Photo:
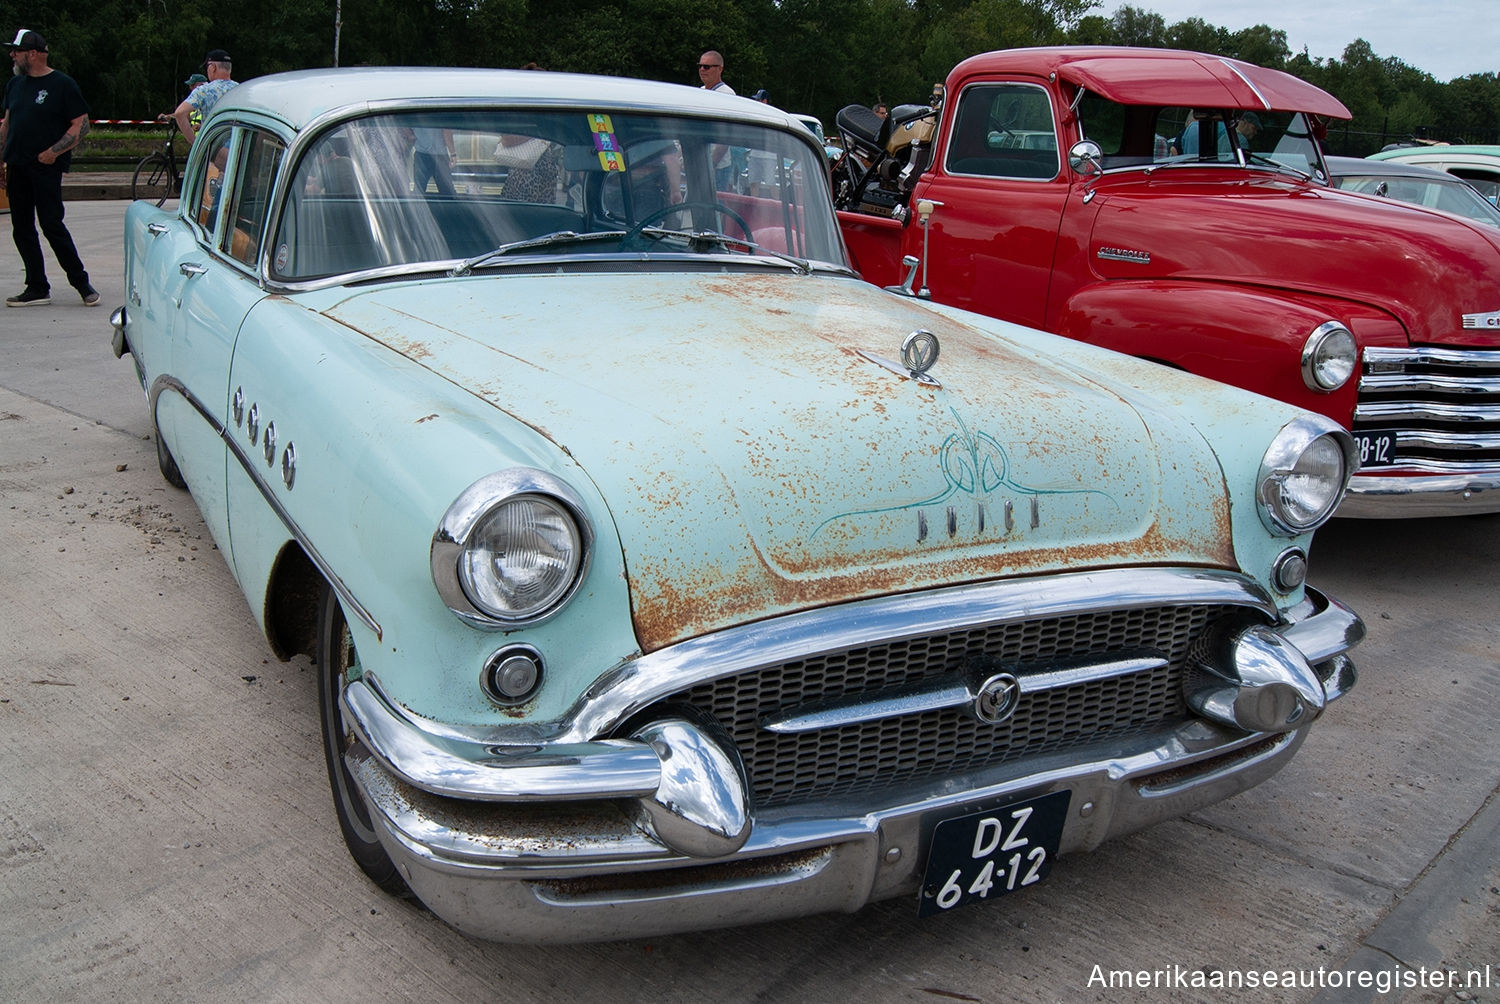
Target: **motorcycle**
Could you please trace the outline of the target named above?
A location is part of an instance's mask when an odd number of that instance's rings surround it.
[[[937,85],[928,104],[896,105],[884,119],[864,105],[849,105],[839,111],[834,119],[845,151],[832,165],[835,208],[903,219],[913,185],[930,161],[933,137],[943,100],[943,85]]]

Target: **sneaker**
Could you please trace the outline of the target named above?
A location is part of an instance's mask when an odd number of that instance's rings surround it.
[[[87,285],[78,290],[84,306],[97,306],[100,301],[100,295],[91,285]]]
[[[20,294],[9,297],[5,301],[7,307],[24,307],[50,304],[51,300],[48,292],[28,288]],[[94,295],[97,301],[97,294]]]

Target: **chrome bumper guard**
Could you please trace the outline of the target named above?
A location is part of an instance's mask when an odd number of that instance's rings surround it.
[[[443,920],[474,936],[505,941],[592,941],[743,924],[817,912],[856,910],[870,901],[917,892],[931,821],[1067,788],[1073,795],[1059,850],[1091,850],[1103,841],[1212,804],[1268,779],[1291,758],[1322,706],[1346,693],[1356,680],[1347,652],[1363,638],[1364,625],[1350,609],[1310,589],[1289,625],[1243,631],[1219,648],[1244,666],[1204,666],[1210,686],[1188,704],[1205,717],[1149,734],[1003,765],[882,794],[879,805],[864,795],[752,813],[743,771],[733,746],[708,723],[671,719],[651,723],[628,739],[507,745],[436,733],[388,702],[370,677],[347,686],[343,706],[361,741],[346,758],[371,811],[383,844],[413,891]],[[1273,715],[1283,716],[1264,732],[1244,727]],[[1290,666],[1285,680],[1276,676],[1278,659]]]

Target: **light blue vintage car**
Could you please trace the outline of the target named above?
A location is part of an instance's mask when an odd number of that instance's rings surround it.
[[[1327,420],[1227,387],[1023,328],[885,293],[848,270],[818,143],[796,119],[760,104],[680,86],[549,73],[363,69],[282,74],[241,84],[220,101],[194,145],[179,207],[131,206],[125,236],[127,303],[114,314],[116,353],[130,353],[146,391],[165,477],[189,488],[276,655],[316,660],[329,774],[343,835],[358,865],[387,891],[411,891],[448,923],[481,937],[527,941],[623,938],[836,910],[902,895],[923,915],[1002,895],[1045,877],[1055,857],[1223,799],[1270,776],[1290,759],[1325,706],[1350,688],[1361,620],[1304,583],[1310,534],[1336,507],[1353,467],[1351,439]],[[743,155],[769,168],[751,189],[729,166]]]

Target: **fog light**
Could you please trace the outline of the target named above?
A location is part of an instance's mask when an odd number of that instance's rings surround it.
[[[528,646],[511,646],[494,653],[487,662],[481,677],[481,687],[491,701],[504,706],[512,706],[523,702],[531,696],[539,686],[542,674],[542,663],[539,653]]]
[[[1300,587],[1305,581],[1308,568],[1307,555],[1299,548],[1289,548],[1278,556],[1273,564],[1272,575],[1273,583],[1281,592],[1290,592]]]

